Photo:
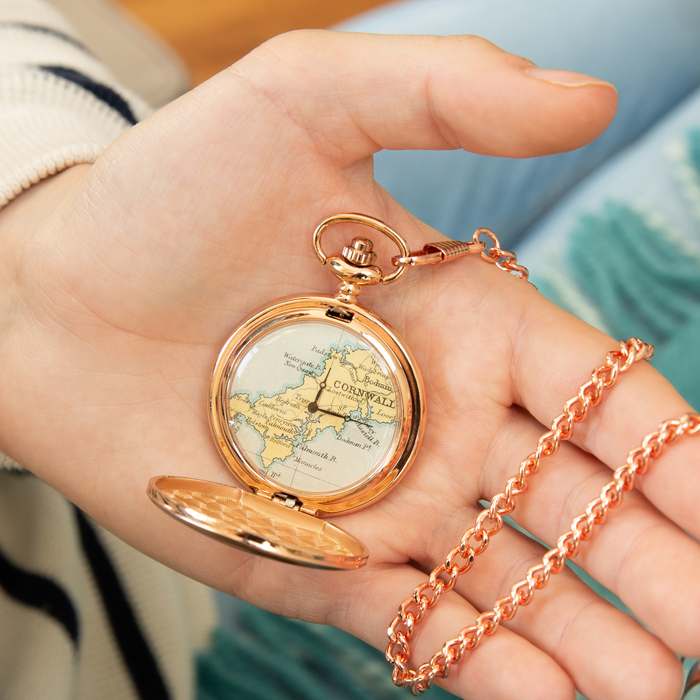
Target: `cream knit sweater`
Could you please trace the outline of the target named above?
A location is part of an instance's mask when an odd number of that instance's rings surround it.
[[[216,619],[211,591],[140,554],[92,522],[63,497],[0,452],[0,696],[3,700],[134,699],[186,699],[194,696],[194,652],[205,645]],[[40,0],[0,0],[0,208],[37,182],[72,165],[93,162],[110,142],[151,110],[143,100],[117,82],[57,11]]]

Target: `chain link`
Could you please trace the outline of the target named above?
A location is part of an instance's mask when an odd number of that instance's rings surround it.
[[[480,257],[485,261],[489,263],[494,264],[500,269],[518,276],[521,280],[528,281],[529,272],[526,267],[517,264],[517,258],[516,253],[502,249],[498,238],[490,229],[484,228],[478,228],[473,235],[473,244],[478,245],[481,241],[481,235],[486,236],[492,243],[492,247],[487,250],[479,253]]]
[[[633,489],[636,476],[646,472],[650,460],[656,458],[665,446],[685,434],[700,435],[700,415],[688,414],[677,420],[665,421],[657,431],[646,436],[641,445],[630,452],[626,464],[615,470],[613,480],[602,489],[599,497],[591,502],[584,513],[574,518],[570,530],[559,538],[557,546],[544,554],[541,564],[531,567],[525,578],[513,585],[509,595],[496,601],[492,610],[480,614],[474,623],[462,629],[458,636],[448,641],[429,661],[414,669],[407,667],[411,654],[410,643],[417,625],[426,617],[426,613],[438,603],[442,595],[454,587],[459,577],[471,568],[477,556],[485,551],[492,536],[503,528],[503,518],[516,508],[516,497],[527,489],[529,477],[539,470],[543,458],[556,454],[561,443],[572,438],[575,424],[585,421],[591,408],[601,401],[605,391],[613,386],[621,375],[638,361],[651,359],[654,347],[632,337],[628,342],[621,342],[619,350],[607,353],[605,364],[593,370],[590,380],[581,385],[577,394],[565,403],[563,412],[552,421],[551,429],[539,438],[535,451],[521,462],[518,473],[507,481],[504,491],[493,497],[488,508],[480,512],[473,526],[465,532],[459,544],[448,553],[444,563],[435,568],[427,581],[417,587],[410,598],[403,601],[388,630],[389,642],[385,657],[393,666],[393,681],[397,686],[410,688],[415,696],[430,687],[437,676],[446,677],[452,665],[459,662],[465,653],[476,648],[484,637],[495,633],[501,623],[512,619],[520,606],[526,606],[531,602],[535,591],[546,587],[551,576],[562,572],[567,559],[576,556],[581,542],[589,538],[594,528],[605,520],[608,510],[621,504],[624,492]],[[491,256],[492,248],[488,255],[500,268],[501,249]]]
[[[499,238],[488,228],[479,228],[473,233],[472,240],[467,242],[448,240],[426,244],[421,251],[413,251],[408,255],[392,257],[392,263],[399,268],[410,266],[432,265],[447,262],[472,254],[477,254],[485,261],[496,266],[505,271],[513,274],[524,281],[528,281],[529,272],[527,268],[517,263],[516,253],[501,249]],[[482,235],[491,241],[491,247],[487,249],[485,242],[480,239]]]

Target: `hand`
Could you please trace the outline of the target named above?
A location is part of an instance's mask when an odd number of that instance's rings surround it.
[[[498,492],[567,398],[616,343],[548,303],[535,290],[472,257],[437,269],[415,270],[390,288],[366,290],[361,299],[402,333],[426,375],[429,418],[423,449],[408,475],[384,500],[335,521],[369,546],[371,561],[362,572],[324,572],[296,568],[248,555],[191,532],[155,509],[144,492],[150,476],[167,473],[233,483],[211,440],[205,406],[211,363],[234,326],[251,310],[282,295],[334,290],[333,282],[310,250],[309,235],[320,219],[340,211],[359,211],[382,218],[405,235],[415,249],[440,236],[400,208],[373,180],[371,154],[381,148],[462,148],[491,155],[525,157],[576,148],[598,135],[614,115],[615,90],[592,79],[576,87],[561,85],[571,74],[526,73],[529,63],[474,37],[390,37],[305,31],[277,38],[124,134],[91,168],[79,166],[23,194],[1,217],[0,447],[130,544],[181,572],[276,612],[339,626],[383,649],[396,607],[457,542],[480,508],[477,500]],[[570,572],[564,573],[510,624],[458,665],[443,685],[465,698],[572,698],[574,685],[590,698],[677,698],[682,683],[675,653],[700,654],[700,546],[680,529],[700,537],[698,446],[686,440],[661,459],[578,557],[581,565],[622,599],[651,631],[602,602]],[[521,497],[514,519],[546,542],[552,543],[645,433],[689,408],[654,369],[643,365],[624,376],[608,398]],[[506,591],[541,554],[540,546],[509,528],[434,611],[414,645],[416,662],[425,661],[449,638]]]

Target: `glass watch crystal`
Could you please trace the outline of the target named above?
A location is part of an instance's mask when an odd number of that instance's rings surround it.
[[[397,400],[397,386],[387,362],[368,340],[341,324],[315,321],[287,322],[268,331],[239,355],[227,384],[225,409],[232,442],[238,455],[269,481],[299,493],[330,494],[358,484],[374,474],[386,461],[387,455],[396,448],[401,421],[401,405]]]

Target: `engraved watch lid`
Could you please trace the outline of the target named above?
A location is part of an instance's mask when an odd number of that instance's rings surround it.
[[[154,503],[171,516],[202,533],[228,545],[260,555],[294,564],[327,569],[357,569],[365,565],[369,554],[365,545],[348,533],[329,522],[235,487],[192,478],[165,476],[151,478],[148,488],[148,495]]]

